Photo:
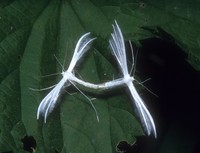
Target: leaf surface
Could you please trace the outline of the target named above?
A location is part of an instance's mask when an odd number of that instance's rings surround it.
[[[59,73],[62,69],[56,60],[54,54],[66,70],[68,67],[76,44],[81,35],[87,32],[92,32],[92,36],[97,38],[90,49],[78,64],[75,69],[85,81],[97,83],[103,82],[120,77],[115,60],[111,54],[108,45],[108,40],[112,29],[111,25],[115,19],[118,21],[126,41],[130,39],[137,43],[139,40],[157,36],[162,37],[162,32],[168,33],[170,39],[179,45],[188,55],[188,60],[191,65],[198,70],[200,69],[200,53],[199,10],[197,6],[200,5],[198,1],[191,3],[185,0],[181,4],[177,1],[162,1],[154,0],[141,2],[135,1],[103,1],[75,0],[71,1],[45,0],[42,1],[38,0],[33,1],[27,0],[11,0],[0,2],[0,96],[0,152],[4,151],[23,152],[23,144],[20,140],[26,135],[33,136],[37,145],[35,151],[39,153],[45,152],[52,153],[56,151],[64,153],[75,152],[82,153],[87,152],[91,153],[104,152],[109,153],[116,152],[116,146],[121,140],[125,140],[132,144],[136,141],[135,137],[143,134],[140,124],[135,117],[130,98],[124,87],[111,91],[88,91],[88,89],[80,88],[88,97],[97,98],[93,102],[98,112],[101,122],[97,122],[95,114],[88,100],[82,95],[73,86],[66,88],[66,92],[63,93],[56,108],[49,117],[45,125],[42,120],[36,120],[36,114],[39,103],[46,95],[50,91],[33,91],[29,88],[41,89],[56,84],[62,77],[61,75],[44,77],[43,76],[55,73]],[[69,91],[74,94],[68,94]]]

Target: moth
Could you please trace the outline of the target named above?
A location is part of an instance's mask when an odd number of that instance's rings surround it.
[[[44,121],[46,124],[46,120],[48,116],[53,109],[54,109],[61,92],[64,87],[69,86],[72,84],[78,89],[72,80],[76,80],[73,78],[76,78],[73,72],[74,68],[75,67],[77,63],[83,55],[90,47],[91,42],[97,38],[91,38],[89,37],[90,33],[91,32],[84,34],[78,41],[75,48],[74,53],[72,57],[71,61],[67,70],[62,72],[62,78],[48,94],[44,98],[41,102],[38,108],[37,113],[37,118],[38,120],[41,115],[44,117]],[[81,92],[90,102],[96,114],[97,118],[98,121],[99,119],[99,118],[96,110],[90,99],[84,94]]]

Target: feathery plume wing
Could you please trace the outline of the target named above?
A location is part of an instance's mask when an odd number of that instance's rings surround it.
[[[92,40],[89,36],[90,33],[86,33],[79,39],[75,48],[75,50],[71,61],[67,70],[68,71],[63,72],[63,77],[60,81],[47,95],[41,102],[38,108],[37,113],[37,118],[38,120],[40,115],[44,116],[44,121],[46,124],[46,120],[51,111],[53,110],[57,102],[57,101],[62,89],[64,86],[65,85],[69,86],[70,84],[69,79],[72,77],[74,77],[74,75],[72,75],[72,72],[77,62],[82,56],[89,48],[89,44],[96,38],[92,38]]]
[[[82,56],[89,48],[90,47],[89,44],[95,39],[97,38],[91,38],[89,37],[90,33],[89,31],[88,33],[84,34],[78,41],[74,51],[74,53],[72,57],[72,59],[69,66],[67,71],[69,72],[73,72],[72,71],[74,68],[77,62]]]
[[[124,43],[124,39],[121,31],[116,21],[115,20],[115,24],[113,26],[113,33],[111,34],[111,38],[109,41],[111,48],[112,52],[116,58],[122,72],[124,76],[124,82],[127,86],[130,92],[133,99],[134,99],[135,105],[139,114],[140,120],[141,118],[142,123],[145,128],[145,130],[149,136],[153,131],[153,133],[155,137],[157,136],[156,131],[155,124],[153,119],[151,115],[145,105],[143,101],[137,92],[132,82],[132,81],[134,78],[129,75],[128,71],[126,55],[125,47]]]

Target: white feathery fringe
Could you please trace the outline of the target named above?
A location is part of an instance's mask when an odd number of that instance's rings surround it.
[[[143,100],[142,99],[139,95],[133,83],[131,82],[135,79],[134,78],[133,76],[132,78],[128,72],[128,69],[127,64],[125,47],[124,40],[122,33],[116,21],[115,20],[115,24],[113,26],[113,32],[111,35],[111,39],[109,40],[109,44],[110,44],[112,52],[117,60],[118,63],[121,71],[122,71],[124,77],[123,78],[121,81],[125,83],[127,86],[130,92],[133,99],[134,99],[135,105],[139,114],[141,120],[143,125],[145,128],[145,130],[149,136],[152,132],[154,136],[157,137],[156,129],[154,121],[150,113],[146,107]],[[114,80],[112,81],[113,85],[111,85],[112,87],[115,83]],[[108,83],[111,84],[111,83],[112,82]],[[108,87],[108,84],[107,85]]]
[[[63,77],[60,81],[47,95],[41,102],[38,108],[37,113],[37,118],[38,120],[41,114],[44,118],[44,120],[45,124],[48,116],[52,111],[54,109],[60,94],[62,89],[63,89],[65,84],[65,86],[69,86],[71,84],[71,80],[75,80],[74,77],[75,77],[73,74],[73,70],[75,66],[78,61],[82,56],[89,48],[89,44],[96,38],[89,38],[90,33],[86,33],[78,40],[72,59],[67,70],[63,72],[62,73]],[[98,113],[97,112],[93,104],[90,99],[90,102],[94,110],[98,121],[99,121]],[[89,100],[89,99],[85,94],[84,96]]]
[[[156,129],[154,121],[150,113],[146,107],[143,100],[142,99],[139,95],[132,81],[135,80],[133,76],[132,78],[128,72],[127,60],[126,55],[124,40],[122,33],[116,21],[115,20],[115,24],[113,26],[113,33],[111,34],[111,38],[109,41],[109,45],[110,43],[111,50],[117,61],[119,65],[121,71],[123,75],[123,78],[116,79],[114,80],[99,84],[95,84],[88,82],[86,82],[75,77],[73,77],[73,81],[78,83],[86,87],[92,88],[95,89],[103,89],[105,90],[114,88],[118,86],[121,86],[125,84],[128,88],[131,94],[131,96],[134,102],[136,107],[139,114],[139,116],[147,134],[150,135],[152,132],[154,136],[157,137]]]

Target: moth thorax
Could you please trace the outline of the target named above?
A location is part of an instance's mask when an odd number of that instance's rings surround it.
[[[124,81],[127,85],[128,84],[133,81],[134,78],[129,75],[125,75],[124,77]]]
[[[71,72],[65,71],[63,74],[63,78],[68,79],[74,76],[73,75]]]

